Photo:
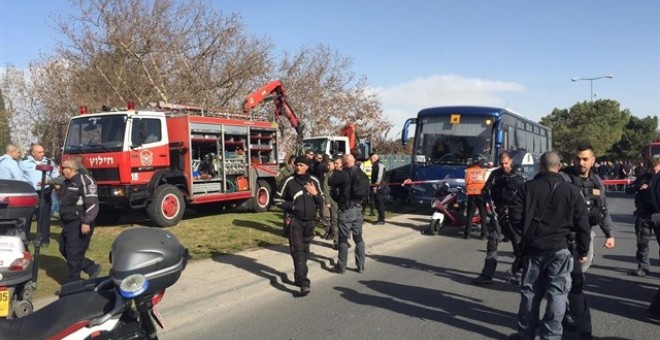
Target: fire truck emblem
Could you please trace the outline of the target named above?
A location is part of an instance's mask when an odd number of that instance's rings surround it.
[[[144,150],[140,152],[140,161],[141,165],[146,166],[151,166],[153,161],[153,153],[149,150]]]

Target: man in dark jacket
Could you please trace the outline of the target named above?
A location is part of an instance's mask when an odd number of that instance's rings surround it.
[[[482,195],[488,196],[495,206],[495,213],[496,218],[491,218],[488,228],[487,252],[484,265],[481,274],[472,281],[477,284],[490,284],[496,269],[498,256],[497,251],[499,242],[502,234],[506,236],[512,243],[516,257],[520,255],[519,253],[518,244],[520,237],[511,230],[509,220],[509,209],[513,202],[514,196],[524,183],[525,179],[522,173],[513,171],[512,159],[509,153],[505,151],[500,154],[500,167],[491,172],[482,191]],[[512,278],[518,270],[512,266]]]
[[[284,230],[289,239],[290,251],[294,264],[294,283],[300,287],[300,291],[303,296],[310,293],[310,281],[307,276],[308,271],[307,262],[310,244],[314,236],[315,218],[317,212],[324,202],[320,183],[318,179],[310,175],[309,171],[312,161],[304,156],[299,156],[294,160],[295,174],[286,179],[279,194],[283,202],[281,206],[285,213]]]
[[[567,298],[571,285],[571,272],[573,265],[573,256],[568,249],[568,240],[571,233],[575,233],[576,249],[581,263],[585,261],[590,241],[590,230],[586,205],[578,188],[566,183],[558,173],[561,166],[559,155],[554,152],[546,152],[541,157],[541,171],[533,180],[526,183],[518,192],[510,209],[510,219],[512,227],[518,230],[522,236],[521,249],[523,260],[523,268],[520,304],[518,318],[518,332],[511,335],[509,339],[534,339],[538,330],[542,339],[561,339],[563,330],[561,322],[566,309]],[[547,300],[545,315],[540,322],[538,318],[540,302],[544,296]]]
[[[335,267],[335,272],[340,274],[345,272],[347,262],[348,244],[349,233],[351,233],[356,246],[355,253],[355,258],[358,272],[362,273],[364,271],[365,255],[365,245],[362,235],[362,229],[364,220],[361,203],[364,197],[357,198],[351,196],[351,185],[353,176],[357,176],[353,172],[362,170],[355,166],[355,160],[354,156],[350,154],[343,155],[343,170],[334,174],[329,178],[328,183],[337,197],[333,197],[338,204],[339,210],[338,216],[339,238],[339,242],[338,261]]]
[[[656,239],[658,236],[657,232],[660,228],[660,171],[658,161],[658,159],[655,159],[653,164],[656,168],[656,172],[649,185],[646,190],[647,194],[646,197],[650,199],[653,205],[649,208],[654,212],[650,216],[650,220],[649,222],[656,231]],[[660,287],[656,292],[656,293],[648,309],[646,316],[647,320],[656,324],[660,324]]]
[[[656,173],[660,173],[660,159],[655,159],[652,167],[649,168],[645,174],[635,180],[626,190],[627,195],[635,193],[635,205],[636,209],[634,213],[636,217],[635,228],[637,239],[637,244],[636,259],[638,263],[637,269],[630,274],[644,278],[649,273],[650,269],[649,254],[649,243],[653,233],[656,234],[656,239],[660,245],[660,237],[657,236],[660,234],[660,224],[655,223],[653,219],[653,214],[658,215],[660,212],[655,206],[652,195],[653,191],[650,187],[652,180]]]
[[[613,223],[607,208],[605,189],[600,178],[595,172],[594,166],[596,158],[592,147],[587,144],[581,144],[577,146],[574,158],[574,166],[563,169],[560,175],[580,191],[587,206],[589,222],[591,229],[591,240],[586,262],[575,265],[571,274],[572,286],[568,296],[569,304],[569,311],[566,315],[565,326],[576,329],[580,335],[581,339],[592,339],[592,325],[590,312],[583,289],[585,284],[585,274],[590,267],[594,257],[594,250],[593,241],[595,236],[594,227],[598,225],[605,236],[604,248],[611,249],[615,247],[615,240],[611,233]]]
[[[96,217],[99,211],[99,205],[96,182],[88,175],[79,174],[80,163],[74,159],[69,159],[62,162],[62,174],[66,179],[63,184],[60,208],[60,218],[62,222],[62,230],[59,250],[67,262],[68,274],[67,278],[68,282],[80,280],[80,272],[84,271],[93,279],[101,273],[101,265],[85,257],[93,232]]]

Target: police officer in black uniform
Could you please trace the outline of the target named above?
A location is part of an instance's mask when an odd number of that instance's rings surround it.
[[[602,247],[608,249],[615,248],[615,240],[611,233],[612,227],[612,221],[607,209],[605,189],[600,178],[592,169],[595,162],[595,155],[591,146],[587,144],[580,144],[576,149],[574,160],[574,166],[565,169],[560,172],[564,180],[577,186],[583,194],[588,209],[589,221],[592,228],[591,233],[591,240],[586,262],[580,263],[575,257],[573,270],[571,274],[572,283],[568,298],[569,302],[569,308],[564,321],[565,328],[570,329],[574,327],[579,333],[581,339],[592,339],[592,327],[590,311],[583,290],[585,283],[585,274],[591,265],[594,257],[594,249],[593,242],[595,234],[593,227],[598,225],[607,239]]]
[[[509,222],[509,208],[513,202],[514,197],[517,191],[523,186],[525,179],[520,168],[516,173],[512,164],[512,160],[510,154],[505,151],[500,154],[500,167],[492,171],[487,180],[482,191],[482,194],[491,198],[495,206],[495,214],[496,218],[491,218],[488,227],[487,253],[484,265],[481,274],[472,281],[477,284],[488,284],[492,283],[492,279],[497,265],[497,248],[502,234],[511,240],[516,258],[520,256],[518,245],[520,238],[512,229]],[[513,276],[520,269],[512,267],[511,272]]]
[[[281,207],[285,213],[285,219],[284,223],[285,235],[289,237],[290,251],[294,264],[294,276],[295,284],[300,287],[300,291],[303,296],[310,293],[310,281],[307,276],[308,272],[307,261],[310,246],[314,233],[316,212],[323,206],[324,200],[319,180],[310,174],[311,160],[304,156],[299,156],[294,160],[295,174],[286,179],[279,194],[282,200]]]
[[[655,159],[651,167],[641,176],[636,179],[626,190],[627,195],[635,193],[635,205],[636,209],[634,214],[636,217],[635,228],[637,239],[637,246],[636,257],[638,264],[638,268],[630,274],[637,276],[643,277],[649,274],[650,265],[649,260],[649,242],[654,232],[660,245],[660,238],[656,235],[660,235],[660,225],[653,222],[653,215],[658,213],[653,201],[653,191],[650,187],[653,178],[655,174],[660,173],[660,159]]]
[[[94,222],[99,210],[99,203],[96,184],[90,175],[83,175],[79,174],[80,163],[73,159],[67,159],[62,164],[62,174],[65,178],[62,191],[60,207],[60,216],[63,226],[60,242],[60,253],[66,258],[68,273],[67,278],[68,282],[76,281],[81,279],[80,272],[84,271],[93,279],[101,273],[101,265],[85,257],[93,232]]]
[[[653,164],[656,172],[651,181],[647,190],[647,198],[651,199],[653,213],[650,216],[650,222],[656,231],[656,239],[658,236],[658,231],[660,228],[660,171],[656,171],[660,168],[659,160],[655,159]],[[656,324],[660,324],[660,287],[656,293],[649,307],[645,319]]]

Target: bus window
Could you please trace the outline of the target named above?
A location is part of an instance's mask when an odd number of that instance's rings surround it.
[[[430,159],[432,163],[439,164],[457,164],[464,165],[468,158],[476,154],[481,154],[488,159],[492,159],[492,151],[491,128],[485,122],[486,120],[484,116],[462,116],[460,124],[451,124],[449,116],[439,116],[424,119],[421,124],[421,133],[416,145],[417,145],[416,154],[425,156]]]

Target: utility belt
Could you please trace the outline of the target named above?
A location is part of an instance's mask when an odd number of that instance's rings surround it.
[[[60,219],[64,222],[72,222],[80,219],[83,215],[84,211],[84,207],[82,206],[73,206],[71,207],[61,207],[60,210]]]

